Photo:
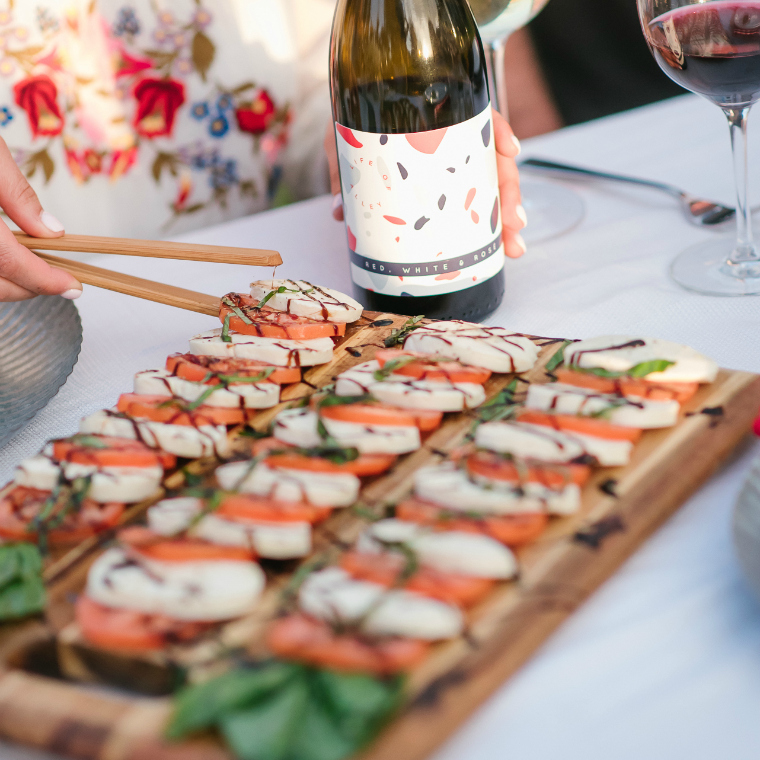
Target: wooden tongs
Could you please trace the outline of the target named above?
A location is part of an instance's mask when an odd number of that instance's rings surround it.
[[[217,297],[121,273],[52,255],[38,250],[113,254],[270,267],[278,266],[283,263],[280,254],[274,250],[205,245],[78,235],[67,235],[57,238],[35,238],[20,232],[15,232],[17,240],[51,265],[64,270],[76,277],[81,283],[217,317],[221,303]]]

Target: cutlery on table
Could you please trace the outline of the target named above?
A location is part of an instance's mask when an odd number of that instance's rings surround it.
[[[735,217],[735,209],[713,202],[697,198],[674,186],[666,183],[600,171],[538,158],[528,158],[518,162],[518,169],[535,169],[558,174],[581,176],[591,179],[600,179],[644,186],[665,192],[677,199],[688,221],[698,226],[715,226],[731,220]]]

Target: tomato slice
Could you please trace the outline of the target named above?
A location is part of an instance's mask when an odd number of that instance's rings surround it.
[[[546,513],[520,513],[509,515],[476,517],[469,515],[458,515],[452,511],[426,501],[412,498],[399,503],[396,508],[396,516],[400,519],[431,526],[439,530],[472,532],[487,535],[511,547],[516,547],[529,543],[538,538],[548,525],[549,517]]]
[[[366,425],[382,425],[406,427],[418,427],[421,432],[426,432],[436,429],[440,424],[443,416],[443,412],[432,410],[403,409],[376,404],[349,403],[322,407],[319,414],[324,418]]]
[[[550,427],[556,430],[571,433],[576,433],[611,440],[627,440],[635,443],[641,438],[642,430],[614,425],[606,420],[599,418],[550,413],[529,409],[522,409],[516,419],[521,422]]]
[[[603,378],[590,373],[578,371],[568,368],[559,368],[553,371],[559,382],[586,388],[603,393],[619,393],[624,396],[631,396],[656,400],[670,400],[674,399],[682,403],[688,400],[697,392],[699,384],[695,382],[673,382],[651,381],[640,378]]]
[[[168,538],[154,533],[147,528],[140,526],[133,526],[120,531],[118,537],[121,542],[146,558],[166,562],[221,561],[251,561],[255,558],[252,551],[244,547],[218,545],[194,538]]]
[[[197,427],[204,425],[224,425],[229,426],[244,423],[247,417],[245,409],[235,408],[216,407],[205,405],[201,405],[192,411],[186,411],[187,403],[162,396],[125,393],[120,396],[117,405],[118,410],[132,418],[177,425]]]
[[[181,621],[162,615],[148,614],[137,611],[107,607],[96,602],[84,595],[80,595],[75,604],[75,612],[76,620],[84,636],[90,644],[101,648],[137,651],[148,651],[162,649],[168,644],[189,641],[196,638],[215,624],[211,623]]]
[[[124,511],[124,505],[115,503],[100,504],[85,498],[77,511],[72,511],[63,517],[62,522],[46,534],[47,542],[51,545],[58,545],[76,543],[91,537],[116,525]],[[52,492],[16,485],[0,502],[0,538],[10,540],[35,541],[39,538],[37,532],[29,529],[31,524]],[[60,512],[54,510],[50,517],[55,517]]]
[[[493,580],[445,572],[432,568],[422,566],[413,575],[401,584],[407,590],[416,592],[428,597],[463,607],[472,606],[485,597],[495,584]],[[341,555],[340,566],[355,578],[389,587],[399,587],[399,582],[405,570],[406,562],[405,558],[399,554],[390,552],[380,553],[371,553],[350,551]]]
[[[491,479],[506,481],[512,483],[521,483],[529,482],[538,483],[548,488],[561,489],[567,484],[573,483],[581,487],[587,482],[592,469],[587,465],[578,464],[560,465],[541,463],[517,464],[512,460],[494,452],[482,450],[470,454],[466,459],[466,467],[471,474],[478,475]]]
[[[419,357],[419,361],[400,362],[398,367],[393,369],[393,373],[411,377],[416,379],[432,381],[444,381],[482,384],[486,382],[492,374],[490,370],[483,368],[467,366],[453,360],[432,362],[427,355],[400,349],[382,349],[376,352],[375,358],[383,368],[388,362],[395,362],[402,359]]]
[[[249,494],[232,494],[225,497],[218,508],[214,513],[220,517],[232,520],[256,522],[306,522],[313,524],[320,522],[328,517],[332,513],[332,509],[328,507],[318,507],[306,502],[294,502],[274,500],[268,497]]]
[[[177,354],[167,356],[166,367],[167,371],[178,377],[191,381],[215,385],[220,383],[219,375],[243,377],[257,377],[267,370],[273,370],[263,382],[270,382],[278,384],[287,384],[301,382],[301,370],[297,367],[277,367],[253,360],[241,358],[224,358],[190,354]]]
[[[272,309],[266,305],[259,307],[259,301],[248,294],[228,293],[221,302],[219,317],[222,322],[230,315],[229,326],[232,330],[244,334],[283,339],[306,340],[328,337],[340,337],[345,335],[346,324],[315,320]],[[231,307],[223,302],[225,300],[231,301],[248,319],[250,324],[236,315]]]
[[[430,646],[427,642],[415,639],[389,637],[371,641],[367,638],[349,634],[336,634],[328,624],[300,614],[294,614],[275,621],[267,631],[267,643],[271,651],[277,656],[307,663],[316,666],[351,672],[362,672],[380,675],[388,675],[411,670],[425,658]]]
[[[172,469],[176,464],[176,456],[150,447],[138,440],[96,435],[76,435],[69,438],[53,441],[53,458],[61,462],[65,461],[69,462],[102,467],[152,467],[159,465],[165,469]]]
[[[327,458],[317,455],[309,455],[298,451],[296,447],[272,437],[255,440],[251,446],[252,456],[257,457],[272,452],[265,460],[267,465],[274,468],[282,468],[320,472],[350,473],[360,477],[368,477],[380,474],[387,471],[397,461],[397,456],[390,454],[360,454],[355,460],[339,463],[334,462]]]

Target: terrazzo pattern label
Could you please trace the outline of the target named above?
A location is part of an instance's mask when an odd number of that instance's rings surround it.
[[[495,147],[490,105],[477,116],[452,127],[416,133],[392,134],[367,133],[335,124],[347,232],[353,281],[360,287],[393,296],[428,296],[464,290],[499,273],[504,263]]]

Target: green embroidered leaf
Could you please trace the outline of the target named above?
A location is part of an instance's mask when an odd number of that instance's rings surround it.
[[[194,66],[203,81],[206,82],[206,75],[213,62],[215,55],[215,47],[213,43],[206,34],[201,31],[197,31],[194,36],[192,42],[191,55]]]
[[[47,184],[54,174],[55,169],[55,165],[53,160],[48,153],[47,150],[43,150],[38,153],[38,162],[41,168],[45,178],[45,184]]]

